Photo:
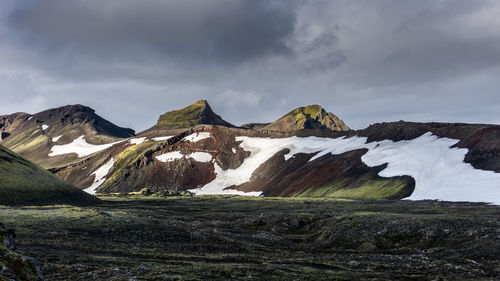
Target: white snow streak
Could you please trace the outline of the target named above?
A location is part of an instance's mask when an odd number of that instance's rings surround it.
[[[55,145],[51,148],[51,152],[48,155],[52,157],[54,156],[75,153],[80,157],[83,157],[105,149],[110,147],[115,144],[123,141],[100,145],[96,145],[87,143],[83,135],[68,144],[62,145]]]
[[[86,192],[90,194],[95,194],[97,189],[101,184],[105,182],[106,178],[105,177],[113,166],[114,164],[114,159],[112,158],[107,163],[100,167],[94,172],[90,175],[95,175],[95,178],[93,184],[89,187],[83,190]]]
[[[173,137],[174,136],[161,136],[163,137],[159,137],[151,138],[155,141],[162,141],[167,140]]]
[[[204,139],[210,138],[210,133],[206,132],[197,132],[199,133],[194,133],[183,138],[183,140],[185,140],[191,142],[197,142]]]
[[[45,130],[49,128],[49,125],[44,124],[41,126],[43,131],[44,130]]]
[[[61,134],[60,136],[54,137],[52,138],[52,142],[57,142],[62,136]]]
[[[133,145],[135,145],[143,143],[145,140],[146,142],[146,137],[140,137],[142,138],[138,138],[130,139],[129,143]]]
[[[175,151],[171,152],[165,153],[155,157],[158,160],[162,162],[172,162],[178,159],[180,159],[184,158],[184,157],[193,159],[198,162],[208,163],[212,160],[212,156],[210,153],[202,152],[196,152],[186,155],[184,155],[178,151]]]

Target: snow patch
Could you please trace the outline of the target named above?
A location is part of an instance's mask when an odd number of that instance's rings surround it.
[[[235,154],[237,150],[234,148],[232,148],[233,155],[234,154]]]
[[[197,142],[204,139],[210,138],[210,133],[206,132],[197,132],[199,133],[194,133],[183,138],[183,140],[185,140],[191,142]]]
[[[212,156],[210,153],[204,152],[195,152],[186,156],[187,158],[191,158],[198,162],[208,163],[209,162],[212,160]]]
[[[44,124],[41,126],[42,130],[45,130],[49,128],[51,126]]]
[[[174,152],[170,152],[159,155],[155,157],[158,160],[162,162],[171,162],[177,159],[180,159],[184,157],[185,156],[178,151],[172,151]]]
[[[54,137],[52,138],[52,142],[57,142],[62,136],[61,134],[60,136]]]
[[[146,141],[147,138],[145,137],[140,137],[142,138],[138,138],[130,139],[129,142],[130,144],[135,145],[143,143],[145,141]]]
[[[32,119],[33,117],[34,116],[30,116],[27,120],[28,121]]]
[[[106,178],[105,177],[113,166],[114,164],[114,160],[112,157],[107,163],[100,167],[90,175],[95,175],[95,178],[93,184],[89,187],[83,190],[86,192],[90,194],[95,194],[97,189],[101,184],[105,182]]]
[[[162,141],[167,140],[173,137],[174,136],[161,136],[163,137],[159,137],[151,138],[155,141]]]
[[[165,153],[155,157],[158,160],[162,162],[172,162],[178,159],[181,159],[185,157],[190,158],[198,162],[207,163],[211,161],[213,156],[209,153],[203,152],[196,152],[186,155],[184,155],[178,151],[175,151],[171,152]]]
[[[55,145],[51,148],[51,152],[48,155],[51,157],[55,156],[73,153],[77,154],[79,158],[82,157],[87,156],[96,152],[103,150],[112,146],[115,144],[122,142],[122,141],[115,142],[107,144],[99,145],[90,144],[86,142],[84,134],[68,144],[62,145]]]
[[[200,188],[188,190],[198,195],[231,195],[254,196],[260,196],[263,192],[246,192],[240,191],[233,189],[224,189],[227,187],[234,185],[235,182],[240,182],[237,180],[241,180],[241,178],[235,178],[232,176],[237,176],[238,172],[232,169],[224,170],[216,163],[214,163],[214,171],[216,175],[216,179],[213,181]]]

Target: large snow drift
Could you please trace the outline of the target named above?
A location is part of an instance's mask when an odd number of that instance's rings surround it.
[[[214,162],[215,172],[217,176],[215,180],[200,188],[191,190],[197,194],[234,194],[256,196],[261,192],[244,193],[240,191],[225,188],[235,185],[239,185],[249,181],[252,174],[257,168],[278,152],[286,148],[291,149],[284,159],[288,159],[299,153],[316,153],[310,161],[329,153],[338,154],[357,149],[365,148],[369,150],[362,158],[363,163],[371,167],[387,163],[387,168],[380,172],[380,176],[387,177],[406,175],[412,176],[416,182],[415,192],[407,199],[434,199],[452,201],[464,201],[487,202],[500,204],[500,174],[492,172],[475,169],[469,164],[463,162],[467,149],[449,148],[459,140],[437,137],[427,133],[413,140],[396,142],[388,141],[366,143],[366,138],[357,136],[349,138],[292,137],[277,139],[265,138],[237,137],[236,141],[241,141],[240,147],[252,153],[238,168],[234,169],[223,170]]]
[[[416,182],[415,190],[408,199],[414,200],[427,199],[436,199],[450,201],[460,201],[487,202],[500,204],[500,174],[490,171],[474,169],[472,165],[462,161],[469,149],[450,148],[458,140],[442,138],[426,133],[420,137],[409,141],[392,142],[386,140],[378,143],[377,147],[370,149],[368,153],[362,156],[362,161],[369,166],[377,166],[388,162],[387,168],[380,172],[379,176],[388,177],[407,175],[412,176]]]
[[[80,157],[83,157],[105,149],[110,147],[115,144],[123,141],[116,142],[107,144],[99,145],[90,144],[86,142],[84,135],[82,135],[68,144],[62,145],[55,145],[51,148],[51,152],[48,155],[52,157],[54,156],[75,153]]]

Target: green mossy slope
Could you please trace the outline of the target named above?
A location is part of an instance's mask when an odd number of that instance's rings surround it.
[[[340,119],[332,113],[327,113],[320,105],[312,105],[308,106],[297,108],[286,114],[276,121],[262,128],[263,130],[276,131],[295,131],[305,129],[328,129],[334,131],[349,131],[349,127]]]
[[[93,197],[65,182],[56,176],[36,165],[26,160],[3,146],[0,146],[0,204],[4,205],[53,204],[67,204],[86,205],[99,202],[97,198]]]
[[[166,113],[160,116],[157,123],[155,126],[156,127],[185,128],[203,124],[212,125],[220,125],[230,127],[235,127],[231,124],[222,119],[220,116],[213,112],[210,106],[206,100],[199,100],[191,105],[182,109],[178,110],[174,110]]]

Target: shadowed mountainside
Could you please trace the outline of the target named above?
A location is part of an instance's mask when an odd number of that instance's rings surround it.
[[[85,205],[97,203],[98,199],[80,190],[44,169],[26,160],[4,147],[0,145],[0,204],[7,205],[29,205],[64,204]]]

